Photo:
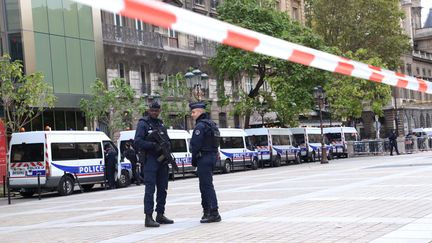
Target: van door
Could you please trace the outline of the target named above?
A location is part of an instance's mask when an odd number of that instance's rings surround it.
[[[44,166],[44,143],[23,143],[21,144],[13,144],[11,147],[10,156],[9,171],[11,180],[10,181],[10,185],[26,185],[37,184],[37,177],[39,173],[41,184],[45,184],[46,179],[45,175],[46,171]]]
[[[104,168],[105,170],[104,161],[104,155],[102,146],[102,142],[75,142],[77,156],[79,163],[79,170],[77,174],[76,174],[81,183],[91,182],[93,183],[97,182],[104,181]]]
[[[179,168],[179,173],[190,171],[194,169],[191,164],[191,161],[188,160],[189,156],[188,150],[187,147],[187,140],[183,138],[179,139],[170,139],[171,143],[172,154],[174,157],[176,161],[176,163]]]

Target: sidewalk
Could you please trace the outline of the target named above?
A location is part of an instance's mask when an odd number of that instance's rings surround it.
[[[223,222],[211,224],[200,224],[199,220],[202,214],[200,206],[200,197],[197,178],[170,181],[166,215],[176,221],[174,225],[164,225],[159,228],[150,229],[143,226],[143,186],[113,190],[79,194],[66,197],[52,197],[38,201],[36,196],[32,201],[5,206],[0,206],[0,242],[195,242],[380,242],[432,242],[432,151],[409,155],[352,158],[332,161],[327,166],[316,163],[310,163],[219,175],[214,177]]]

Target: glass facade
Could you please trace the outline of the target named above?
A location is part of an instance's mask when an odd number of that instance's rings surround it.
[[[90,7],[68,0],[31,0],[32,8],[33,22],[35,45],[35,53],[36,69],[44,73],[46,82],[50,83],[53,87],[55,93],[86,94],[90,94],[90,87],[96,78],[96,68],[95,45],[93,27],[92,11]]]
[[[82,112],[74,110],[68,110],[64,111],[64,110],[55,109],[53,110],[47,110],[43,112],[43,114],[34,119],[29,123],[25,127],[26,131],[42,131],[47,126],[51,127],[52,130],[83,130],[85,126],[86,122],[84,115]]]

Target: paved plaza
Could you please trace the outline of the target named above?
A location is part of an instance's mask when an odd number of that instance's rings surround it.
[[[410,155],[366,157],[333,160],[327,165],[322,165],[317,162],[220,175],[214,177],[223,222],[210,224],[200,224],[199,220],[201,216],[200,197],[197,178],[192,178],[170,182],[166,215],[176,220],[174,225],[164,225],[159,228],[145,228],[143,210],[143,186],[133,186],[122,189],[84,193],[79,193],[65,197],[59,196],[44,198],[40,201],[35,198],[26,202],[12,201],[12,205],[0,204],[0,242],[321,242],[432,242],[432,152],[424,152]]]

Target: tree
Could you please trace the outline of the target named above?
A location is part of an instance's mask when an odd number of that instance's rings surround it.
[[[186,85],[186,81],[183,73],[178,73],[175,75],[167,76],[162,85],[162,89],[155,92],[160,95],[162,100],[165,101],[171,100],[173,102],[162,102],[162,107],[161,116],[166,126],[170,127],[171,126],[181,127],[186,130],[185,123],[185,117],[189,114],[189,110],[188,105],[191,97],[190,92]]]
[[[400,23],[403,19],[404,15],[400,8],[400,0],[347,0],[343,1],[337,0],[306,0],[308,23],[314,32],[322,36],[327,45],[337,47],[344,53],[348,51],[356,52],[359,49],[368,49],[368,58],[379,57],[389,68],[394,69],[399,67],[400,57],[409,50],[409,37],[404,33]]]
[[[23,74],[23,66],[20,60],[11,61],[10,56],[4,55],[0,61],[0,93],[5,113],[7,127],[10,132],[16,132],[41,114],[45,109],[54,107],[56,97],[53,93],[53,87],[44,81],[44,77],[42,73],[38,72],[27,75]]]
[[[91,129],[94,130],[93,121],[105,124],[109,130],[109,135],[111,138],[118,132],[129,128],[130,129],[132,125],[132,118],[141,114],[146,107],[142,105],[146,103],[136,98],[136,93],[134,89],[122,79],[116,79],[112,80],[112,88],[109,90],[101,80],[97,79],[92,86],[91,97],[88,99],[82,99],[80,102],[80,106],[90,124]]]
[[[246,75],[250,77],[257,77],[258,81],[254,88],[247,93],[247,97],[253,100],[258,97],[260,89],[265,82],[269,80],[273,91],[276,95],[275,106],[281,108],[279,115],[279,121],[284,122],[294,120],[293,117],[297,117],[299,111],[307,109],[311,107],[311,90],[314,85],[322,83],[325,79],[323,78],[324,72],[319,70],[309,68],[297,64],[251,52],[247,52],[242,50],[227,46],[219,46],[217,49],[217,55],[210,60],[210,64],[215,70],[218,76],[224,78],[238,81],[241,76]],[[286,13],[275,10],[275,1],[270,0],[266,1],[262,0],[226,0],[218,9],[219,18],[224,21],[246,28],[279,38],[318,49],[325,49],[323,42],[319,37],[313,34],[311,30],[290,19]],[[245,127],[249,126],[249,117],[254,108],[245,108],[249,105],[261,105],[248,99],[242,99],[236,105],[236,112],[241,115],[245,115]],[[286,100],[282,99],[291,94],[286,91],[292,91],[293,88],[305,91],[307,95],[288,97],[292,102],[297,104],[295,112],[289,113],[283,113],[283,110],[289,110]]]
[[[382,109],[391,99],[391,88],[387,85],[378,83],[374,83],[367,80],[363,80],[337,74],[337,78],[333,79],[333,82],[328,83],[325,88],[331,107],[332,114],[337,118],[352,120],[360,118],[365,106],[370,107],[371,111],[377,115],[382,117],[383,113]],[[349,52],[345,53],[348,58],[359,60],[362,62],[376,66],[386,66],[379,57],[371,58],[367,58],[369,55],[365,49],[359,49],[356,53]]]

